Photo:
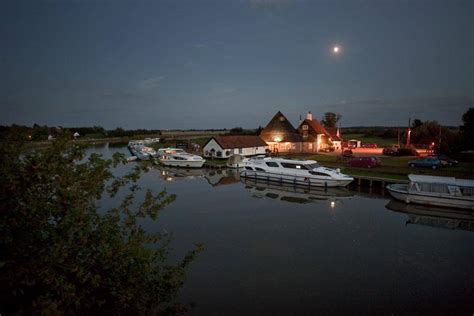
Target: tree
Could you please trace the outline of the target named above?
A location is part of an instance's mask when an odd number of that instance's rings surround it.
[[[462,117],[463,123],[463,124],[460,128],[461,135],[461,139],[462,147],[465,149],[474,149],[474,108],[469,108],[469,110],[464,113]]]
[[[141,204],[135,204],[135,195],[140,189],[136,182],[144,168],[137,167],[120,178],[112,173],[113,169],[126,160],[122,154],[116,154],[109,161],[96,154],[85,157],[84,148],[70,145],[62,136],[50,148],[34,151],[24,151],[21,144],[10,139],[0,145],[1,164],[0,171],[0,257],[0,314],[21,313],[65,314],[114,313],[120,312],[154,314],[182,309],[181,305],[172,302],[184,281],[186,268],[201,249],[200,244],[186,255],[178,265],[172,265],[167,262],[170,236],[165,234],[147,233],[138,222],[148,218],[155,220],[162,209],[174,200],[175,196],[162,191],[156,194],[148,190]],[[98,211],[96,202],[103,196],[115,197],[119,191],[127,193],[122,202],[114,209]]]
[[[328,128],[336,127],[337,123],[339,122],[342,117],[340,114],[336,114],[331,112],[326,112],[322,121],[321,121],[324,126]]]
[[[412,124],[411,128],[414,129],[415,129],[423,124],[423,122],[419,119],[414,119],[412,123]]]

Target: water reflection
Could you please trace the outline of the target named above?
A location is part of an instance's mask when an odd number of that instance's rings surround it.
[[[333,209],[336,205],[336,201],[342,199],[350,199],[353,195],[351,192],[344,188],[326,188],[328,189],[313,187],[309,188],[300,186],[286,185],[272,183],[264,181],[255,180],[246,178],[242,178],[242,182],[245,184],[245,188],[251,193],[252,197],[258,198],[269,199],[302,204],[323,200],[324,201],[329,200],[331,201],[330,205]]]
[[[158,169],[162,178],[167,181],[173,181],[187,179],[201,178],[205,178],[211,186],[217,186],[235,183],[238,183],[240,180],[240,175],[237,170],[205,169],[197,169],[175,168],[171,167],[157,166],[156,168]]]
[[[401,213],[405,213],[409,216],[405,224],[414,224],[423,225],[440,228],[465,230],[470,231],[474,231],[474,213],[468,211],[443,208],[431,207],[420,205],[408,204],[395,200],[391,200],[386,206],[386,208],[392,211]]]

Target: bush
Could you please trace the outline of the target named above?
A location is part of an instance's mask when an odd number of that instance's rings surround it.
[[[173,301],[184,281],[185,270],[201,247],[189,252],[178,265],[170,265],[167,260],[170,235],[146,232],[138,222],[148,218],[154,220],[165,206],[174,201],[175,196],[162,191],[155,194],[148,190],[142,203],[134,205],[135,195],[140,189],[136,182],[144,168],[137,167],[122,177],[115,176],[111,170],[126,160],[122,154],[115,154],[111,160],[106,160],[96,153],[85,159],[83,147],[69,146],[65,138],[61,137],[48,148],[40,151],[24,151],[21,143],[9,140],[1,144],[0,151],[2,161],[0,172],[0,236],[0,284],[1,314],[31,313],[46,314],[60,314],[141,313],[145,314],[179,310],[183,307]],[[118,207],[108,210],[98,210],[96,201],[104,195],[115,197],[119,190],[128,190],[127,195]]]

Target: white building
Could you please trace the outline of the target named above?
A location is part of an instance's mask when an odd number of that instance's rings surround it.
[[[220,158],[228,158],[234,154],[238,154],[244,156],[249,156],[265,154],[268,147],[266,143],[258,136],[214,136],[203,146],[203,152],[205,157]]]

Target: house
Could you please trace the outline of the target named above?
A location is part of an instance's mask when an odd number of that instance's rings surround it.
[[[265,154],[268,147],[266,143],[258,136],[243,136],[239,135],[237,136],[214,136],[204,145],[203,152],[205,157],[218,158],[228,158],[236,153],[244,156],[250,156],[262,154]]]
[[[329,131],[321,125],[317,119],[314,119],[312,113],[308,112],[305,119],[299,125],[296,130],[285,116],[279,111],[261,132],[260,137],[268,144],[269,148],[273,152],[315,152],[324,151],[341,150],[342,146],[342,140],[338,129]]]
[[[302,152],[302,137],[285,116],[280,112],[279,110],[262,131],[259,137],[264,140],[268,145],[270,150],[277,153],[284,152]]]
[[[341,151],[343,146],[343,140],[340,133],[340,129],[336,127],[332,127],[334,128],[327,128],[325,129],[329,132],[332,143],[334,147],[335,151]]]
[[[325,129],[317,119],[313,119],[312,113],[308,112],[305,120],[301,122],[298,128],[298,134],[302,135],[303,143],[303,152],[316,152],[330,150],[333,146],[329,132]]]

